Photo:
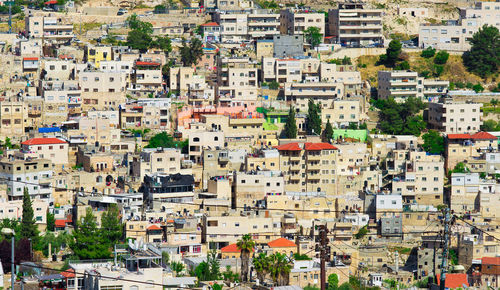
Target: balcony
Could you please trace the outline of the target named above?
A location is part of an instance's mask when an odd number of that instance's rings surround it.
[[[308,154],[307,157],[308,160],[311,161],[320,161],[321,159],[321,155],[319,154]]]
[[[229,157],[227,156],[219,156],[218,159],[219,163],[228,163],[229,161]]]
[[[289,156],[290,161],[294,161],[299,162],[301,161],[301,159],[300,155],[291,155],[293,156]]]

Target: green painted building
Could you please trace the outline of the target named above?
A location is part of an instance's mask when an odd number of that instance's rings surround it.
[[[367,140],[368,135],[368,131],[365,129],[360,129],[356,130],[352,129],[334,129],[333,132],[333,138],[334,140],[344,138],[350,138],[359,140],[363,142]]]

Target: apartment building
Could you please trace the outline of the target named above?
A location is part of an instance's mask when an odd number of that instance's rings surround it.
[[[45,71],[45,75],[44,80],[75,80],[76,66],[74,62],[66,60],[52,60],[42,59],[41,64],[43,65],[41,66]]]
[[[271,13],[267,11],[254,10],[247,15],[247,21],[248,27],[247,31],[250,39],[269,39],[275,36],[280,34],[280,14]]]
[[[216,148],[205,148],[203,151],[202,161],[203,159],[203,178],[202,176],[203,184],[203,189],[207,188],[210,181],[214,178],[219,179],[223,179],[230,174],[241,171],[243,167],[245,157],[247,154],[247,149],[238,149]]]
[[[0,139],[4,139],[7,137],[11,138],[16,137],[22,137],[25,133],[25,128],[33,126],[32,119],[28,119],[28,110],[27,106],[23,101],[17,100],[11,99],[13,100],[5,100],[0,103]]]
[[[392,178],[392,192],[402,195],[404,203],[407,204],[431,205],[436,206],[443,204],[444,168],[444,159],[439,155],[428,155],[423,151],[408,151],[404,159],[402,170]]]
[[[330,194],[336,192],[336,147],[327,143],[288,143],[276,147],[280,155],[280,169],[285,176],[285,191],[308,192],[319,191],[326,192]]]
[[[272,42],[273,44],[273,48],[272,53],[269,57],[273,57],[281,59],[292,58],[299,57],[304,55],[304,35],[275,35]]]
[[[120,72],[114,72],[92,71],[89,70],[78,73],[80,87],[83,92],[124,92],[127,85],[127,80],[125,74]]]
[[[143,187],[144,199],[150,208],[154,210],[158,210],[163,207],[163,203],[177,203],[182,206],[186,203],[192,202],[194,197],[194,179],[192,175],[183,175],[178,173],[174,174],[170,174],[157,172],[150,175],[145,175],[143,183]]]
[[[44,159],[5,159],[0,160],[0,182],[7,185],[7,194],[9,201],[14,200],[22,200],[24,192],[24,188],[27,188],[29,193],[32,198],[48,199],[51,198],[52,190],[51,186],[52,182],[53,166],[50,160]]]
[[[259,201],[263,201],[267,195],[281,195],[285,193],[284,175],[279,171],[264,171],[245,172],[238,172],[234,177],[234,187],[232,199],[232,203],[234,207],[251,206],[256,206]]]
[[[57,138],[33,138],[28,140],[21,143],[22,149],[25,153],[33,154],[33,157],[43,159],[47,159],[51,161],[54,165],[68,165],[68,144],[67,142]]]
[[[163,86],[163,80],[161,68],[161,63],[156,62],[142,61],[136,61],[134,71],[131,77],[132,83],[128,90],[134,93],[139,94],[156,93],[162,90]]]
[[[31,38],[33,39],[19,40],[18,45],[16,48],[16,53],[17,51],[18,55],[25,56],[29,56],[38,57],[42,55],[42,41],[43,40],[35,38]]]
[[[223,148],[225,139],[224,138],[224,132],[214,131],[202,131],[200,132],[194,132],[189,135],[189,159],[196,163],[201,163],[202,152],[206,148]]]
[[[68,119],[68,113],[72,114],[77,112],[73,112],[68,109],[80,107],[82,102],[81,93],[78,82],[73,80],[48,80],[40,82],[40,86],[41,94],[44,100],[43,105],[43,110],[42,119],[45,124],[58,124]]]
[[[362,113],[361,109],[360,100],[356,99],[334,99],[331,107],[326,107],[324,103],[321,113],[323,122],[325,123],[329,120],[331,124],[335,127],[340,128],[350,126],[348,125],[352,123],[359,124],[361,117]]]
[[[429,102],[428,105],[429,109],[428,120],[430,127],[448,134],[454,133],[452,134],[473,133],[479,131],[482,124],[482,118],[483,114],[481,110],[483,103],[476,103],[468,101],[464,102],[454,101],[450,98],[441,98],[439,102]]]
[[[234,11],[228,14],[226,11],[222,11],[215,14],[215,20],[220,26],[220,38],[222,42],[232,42],[237,43],[246,39],[248,35],[248,29],[247,14],[243,11]]]
[[[309,100],[314,100],[314,102],[319,104],[323,108],[332,108],[335,100],[343,97],[344,93],[344,87],[343,83],[329,82],[302,82],[298,83],[284,83],[284,93],[286,101],[291,104],[295,104],[296,108],[302,111],[307,111]]]
[[[182,157],[181,150],[174,148],[143,148],[139,155],[133,157],[132,166],[132,175],[139,178],[139,180],[143,180],[144,176],[150,174],[157,172],[163,173],[174,174],[180,172],[180,166]]]
[[[430,46],[440,50],[463,51],[470,49],[470,41],[474,33],[478,31],[483,25],[491,25],[496,27],[500,27],[500,6],[499,2],[475,2],[475,7],[464,8],[460,9],[460,18],[457,20],[450,20],[443,24],[431,24],[429,23],[421,24],[419,28],[419,47],[424,48]]]
[[[488,132],[480,132],[473,134],[449,134],[446,136],[445,145],[446,168],[449,170],[453,169],[458,162],[467,162],[470,168],[478,172],[484,172],[489,170],[486,165],[491,166],[496,162],[490,157],[495,154],[494,150],[498,147],[497,138]],[[489,164],[484,160],[485,154],[490,154]]]
[[[398,71],[378,71],[378,97],[382,99],[394,98],[397,102],[404,102],[405,99],[411,97],[419,98],[423,100],[436,100],[447,93],[447,90],[449,85],[449,81],[431,80],[419,77],[417,72],[397,70]]]
[[[220,40],[220,29],[221,29],[220,25],[216,22],[211,22],[200,25],[203,32],[203,40],[206,42],[211,42],[209,43],[215,42],[219,42]]]
[[[251,233],[253,240],[255,240],[257,244],[265,244],[276,239],[276,236],[281,234],[281,217],[265,216],[263,212],[258,214],[254,212],[245,213],[244,211],[241,215],[211,216],[204,215],[202,219],[202,243],[206,243],[211,246],[215,246],[216,249],[220,249],[224,247],[237,242],[244,235]]]
[[[220,72],[218,75],[218,83],[219,87],[227,87],[250,88],[254,89],[258,88],[258,73],[257,62],[253,61],[247,57],[236,58],[220,58],[218,61],[218,67],[221,67]],[[223,90],[225,88],[219,88],[219,90]]]
[[[476,212],[480,210],[481,202],[482,201],[479,197],[480,193],[484,197],[488,196],[496,192],[496,180],[484,180],[479,178],[479,173],[452,173],[451,180],[450,205],[450,209],[459,214],[464,214],[472,212]],[[485,199],[483,205],[488,204]]]
[[[18,200],[12,200],[8,201],[4,199],[0,199],[0,215],[4,219],[19,221],[22,219],[23,209],[23,203],[22,199]],[[49,206],[48,200],[44,199],[33,198],[32,201],[33,217],[36,225],[46,225],[47,221],[46,220],[47,213]]]
[[[330,9],[328,12],[328,35],[335,36],[336,42],[348,47],[359,47],[376,44],[383,44],[383,22],[382,24],[383,9],[372,9],[367,7],[368,3],[356,2],[346,2],[342,3],[338,3],[337,9]]]
[[[282,59],[270,58],[264,57],[262,61],[263,80],[266,82],[270,82],[275,81],[282,84],[285,83],[299,82],[302,80],[301,63],[299,59]]]
[[[25,21],[26,29],[29,34],[31,38],[41,38],[45,43],[56,44],[64,43],[70,41],[74,37],[73,28],[73,24],[64,23],[62,18],[58,17],[46,16],[38,16],[30,15],[25,17]]]
[[[434,277],[439,271],[441,265],[440,265],[439,261],[441,261],[443,252],[442,245],[443,241],[442,237],[426,235],[422,237],[422,245],[418,248],[417,257],[417,277],[419,280],[428,277]]]
[[[286,34],[290,35],[301,34],[310,27],[315,27],[319,28],[320,32],[324,37],[325,33],[325,17],[323,13],[319,13],[311,12],[307,10],[297,10],[285,9],[280,11],[280,30],[281,34]]]

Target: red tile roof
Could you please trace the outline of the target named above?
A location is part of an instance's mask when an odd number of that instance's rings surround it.
[[[219,24],[215,22],[211,22],[203,24],[200,26],[219,26]]]
[[[447,137],[449,139],[469,139],[471,138],[470,134],[448,134]]]
[[[269,247],[274,248],[292,247],[296,247],[296,244],[293,242],[285,238],[279,238],[279,239],[269,242],[268,245]]]
[[[464,288],[464,286],[469,287],[468,279],[467,278],[467,274],[459,273],[448,273],[450,274],[446,274],[445,283],[445,287],[448,288]],[[440,283],[440,274],[437,274],[437,278],[438,286]]]
[[[290,143],[282,145],[276,146],[275,148],[280,151],[300,151],[302,150],[301,147],[299,147],[298,143],[294,142],[296,143]]]
[[[66,225],[66,220],[64,219],[56,219],[55,222],[55,227],[64,228]]]
[[[484,257],[480,260],[482,260],[482,264],[491,265],[500,265],[500,257]]]
[[[48,1],[44,3],[46,5],[57,4],[57,0],[50,0],[52,1]]]
[[[23,145],[29,145],[27,146],[34,145],[39,145],[58,144],[66,144],[67,142],[57,138],[34,138],[30,139],[21,143]]]
[[[474,134],[470,137],[473,139],[480,140],[495,140],[498,138],[493,135],[487,132],[479,132]]]
[[[75,270],[73,269],[69,269],[67,270],[60,273],[60,274],[66,278],[74,278],[75,276]]]
[[[222,248],[221,249],[221,253],[240,253],[240,250],[238,248],[236,242],[235,244],[231,244]],[[253,253],[253,248],[252,251]]]
[[[160,66],[160,63],[152,62],[138,61],[137,60],[136,65],[143,66]]]
[[[38,60],[38,57],[24,57],[23,60],[26,61],[31,61]]]
[[[334,146],[328,143],[305,143],[305,150],[337,150],[337,147]]]
[[[154,224],[150,226],[146,229],[149,230],[160,230],[162,229],[158,226]]]

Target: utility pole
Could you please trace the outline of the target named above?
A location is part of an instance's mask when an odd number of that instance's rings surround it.
[[[446,276],[448,261],[449,250],[448,246],[449,242],[450,222],[450,209],[446,207],[445,211],[444,228],[444,238],[443,251],[441,267],[440,286],[440,290],[444,290],[445,288],[445,284]]]
[[[328,242],[327,237],[327,233],[328,231],[326,225],[321,225],[319,226],[320,248],[320,276],[321,290],[326,290],[326,265],[327,245]]]

